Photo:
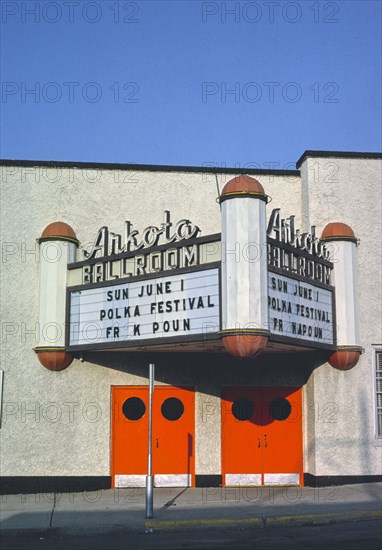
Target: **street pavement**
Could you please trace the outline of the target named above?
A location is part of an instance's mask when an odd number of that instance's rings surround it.
[[[2,538],[38,536],[43,540],[47,537],[74,536],[91,536],[130,533],[136,535],[183,531],[194,532],[208,528],[223,531],[231,529],[242,530],[253,530],[298,527],[324,527],[342,524],[375,524],[382,519],[382,483],[370,483],[317,488],[292,486],[276,487],[186,488],[154,489],[154,516],[151,520],[145,518],[145,490],[140,488],[114,489],[76,493],[40,493],[25,495],[1,495],[1,526]]]
[[[1,550],[8,550],[74,550],[192,550],[302,550],[381,550],[382,520],[367,521],[314,526],[305,526],[254,527],[240,528],[236,527],[195,529],[191,530],[179,529],[147,534],[134,532],[114,533],[103,535],[56,535],[48,533],[45,537],[34,534],[7,537],[1,540]]]

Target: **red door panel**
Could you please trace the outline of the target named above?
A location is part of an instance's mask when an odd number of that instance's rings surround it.
[[[270,388],[226,388],[222,396],[222,443],[223,477],[226,485],[238,484],[279,484],[302,483],[302,439],[301,388],[289,387],[274,387]]]
[[[155,390],[154,395],[155,425],[153,425],[153,432],[154,436],[153,440],[154,452],[153,456],[154,472],[160,474],[177,474],[190,473],[193,471],[194,455],[193,451],[194,443],[194,392],[184,389],[178,389],[165,389]]]
[[[262,465],[262,457],[258,437],[261,435],[256,426],[253,422],[254,418],[260,418],[262,413],[257,407],[255,402],[253,389],[249,388],[233,388],[224,390],[222,398],[222,429],[223,463],[225,473],[227,477],[228,484],[233,484],[247,481],[250,484],[260,483],[261,479]]]
[[[262,447],[264,483],[282,484],[287,483],[301,483],[303,465],[302,460],[302,409],[301,388],[272,388],[265,390],[263,395],[265,406],[269,419],[269,424],[264,426]]]
[[[112,420],[112,463],[114,475],[122,475],[128,473],[140,474],[144,475],[147,474],[148,411],[148,393],[147,389],[137,388],[113,387]],[[143,405],[140,411],[139,404],[140,401]]]
[[[154,388],[153,399],[153,470],[155,486],[184,486],[192,485],[194,481],[194,390],[189,388],[176,388],[164,386],[158,386]],[[114,387],[112,393],[112,473],[114,486],[144,486],[147,472],[148,424],[148,386],[131,386],[129,387]]]

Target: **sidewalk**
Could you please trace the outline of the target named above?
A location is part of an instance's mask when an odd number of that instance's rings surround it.
[[[93,492],[52,494],[48,493],[25,495],[5,495],[1,497],[1,528],[3,535],[26,534],[31,531],[44,533],[67,534],[105,533],[123,531],[144,532],[148,530],[190,529],[212,527],[261,527],[283,525],[313,525],[382,519],[382,483],[372,483],[318,488],[304,487],[258,487],[154,489],[154,517],[148,521],[145,517],[145,489],[112,489]]]

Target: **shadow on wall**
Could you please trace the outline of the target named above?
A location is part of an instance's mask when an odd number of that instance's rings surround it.
[[[313,371],[327,361],[327,353],[321,352],[280,353],[264,354],[254,359],[237,359],[225,354],[199,353],[166,353],[148,354],[141,352],[96,352],[83,355],[86,361],[109,369],[113,369],[144,378],[148,378],[148,363],[155,362],[155,379],[157,383],[175,386],[195,386],[201,392],[214,396],[220,396],[222,386],[303,386],[309,379]]]

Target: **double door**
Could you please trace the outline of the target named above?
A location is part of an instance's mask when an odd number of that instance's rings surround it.
[[[162,386],[156,386],[153,395],[153,410],[152,414],[153,428],[152,438],[154,486],[194,486],[194,423],[195,419],[194,406],[194,388],[185,388]],[[114,487],[145,486],[147,471],[148,429],[148,386],[125,386],[112,388],[112,474]]]
[[[225,388],[222,397],[222,433],[223,479],[225,485],[270,485],[303,484],[302,419],[302,403],[301,388],[291,387],[272,387],[270,388]]]

